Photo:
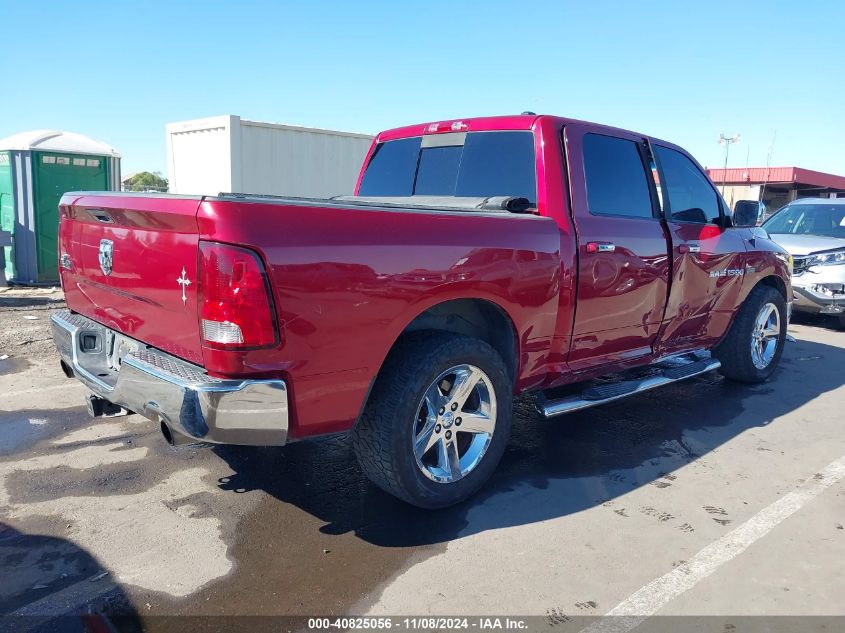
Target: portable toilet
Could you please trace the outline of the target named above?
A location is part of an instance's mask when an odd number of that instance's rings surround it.
[[[0,140],[0,230],[11,233],[13,245],[5,247],[5,275],[8,280],[21,284],[48,283],[58,281],[58,203],[64,193],[70,191],[103,191],[120,189],[120,155],[116,150],[99,141],[71,132],[37,130],[13,135]]]

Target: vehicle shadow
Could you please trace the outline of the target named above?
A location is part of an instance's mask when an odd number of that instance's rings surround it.
[[[38,633],[100,631],[114,631],[118,621],[121,630],[127,632],[141,631],[140,622],[124,590],[105,573],[100,563],[87,551],[65,539],[37,534],[28,534],[0,522],[0,564],[3,580],[0,584],[0,631],[29,631]]]
[[[614,403],[546,421],[537,414],[529,397],[516,402],[513,433],[507,450],[493,479],[476,496],[458,506],[438,511],[422,511],[396,500],[369,483],[358,468],[345,434],[295,443],[279,449],[250,449],[222,446],[214,449],[231,467],[235,474],[219,481],[220,489],[243,492],[260,489],[285,503],[292,504],[325,522],[321,530],[332,535],[352,532],[369,543],[389,548],[433,544],[486,530],[530,523],[571,514],[602,503],[649,483],[661,487],[672,485],[672,471],[697,460],[749,429],[764,426],[844,383],[845,349],[804,340],[788,343],[780,366],[771,380],[761,385],[744,385],[727,382],[716,372]]]
[[[841,332],[845,331],[845,327],[840,324],[838,317],[830,315],[814,314],[802,312],[794,312],[790,320],[792,323],[813,326]]]

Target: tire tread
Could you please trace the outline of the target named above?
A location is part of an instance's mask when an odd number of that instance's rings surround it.
[[[385,491],[413,505],[429,508],[443,507],[461,500],[441,499],[433,496],[423,497],[418,486],[414,486],[407,469],[409,464],[400,462],[407,459],[397,442],[395,427],[397,413],[418,390],[420,377],[429,373],[431,368],[441,362],[447,349],[450,355],[468,356],[483,352],[505,377],[507,373],[503,360],[492,347],[480,340],[441,331],[421,331],[405,335],[390,353],[377,377],[362,415],[352,432],[352,445],[360,466],[371,481]],[[498,417],[510,416],[511,400],[506,399],[507,412],[499,409]],[[416,468],[413,453],[409,451],[412,466]],[[482,479],[475,488],[484,483]],[[469,495],[462,494],[461,499]]]
[[[726,336],[712,352],[721,363],[720,373],[730,380],[747,383],[757,383],[765,381],[775,369],[779,361],[785,341],[786,327],[786,304],[783,295],[776,289],[770,286],[758,285],[753,289],[742,305]],[[769,302],[774,303],[780,311],[781,327],[781,337],[778,348],[769,366],[762,370],[753,365],[750,350],[750,336],[760,309],[764,304]]]

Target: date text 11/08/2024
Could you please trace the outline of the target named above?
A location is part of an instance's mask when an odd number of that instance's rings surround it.
[[[330,630],[334,629],[345,630],[353,629],[364,630],[388,630],[392,629],[425,630],[522,630],[529,628],[525,619],[506,617],[443,617],[427,616],[425,617],[404,617],[400,618],[382,617],[309,618],[307,625],[308,630]]]

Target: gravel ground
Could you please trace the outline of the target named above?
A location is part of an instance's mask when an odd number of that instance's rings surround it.
[[[6,355],[10,358],[31,360],[47,358],[55,352],[45,316],[57,309],[65,307],[63,294],[60,288],[35,289],[15,287],[0,287],[0,356]]]

